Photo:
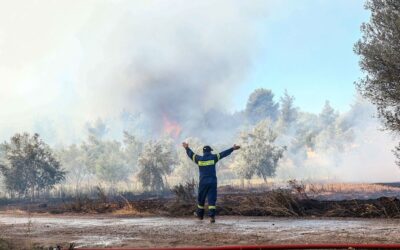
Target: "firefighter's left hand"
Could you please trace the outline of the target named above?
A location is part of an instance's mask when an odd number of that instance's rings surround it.
[[[235,144],[233,146],[234,151],[235,150],[236,150],[240,149],[240,146]]]
[[[185,142],[183,142],[182,145],[185,149],[189,147],[189,144]]]

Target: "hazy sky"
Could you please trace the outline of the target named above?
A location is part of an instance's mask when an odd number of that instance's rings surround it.
[[[285,89],[296,98],[295,105],[306,111],[319,113],[327,99],[334,108],[345,113],[354,101],[356,93],[354,83],[361,75],[358,65],[358,57],[353,52],[353,45],[361,37],[360,24],[369,19],[369,13],[363,9],[363,0],[177,0],[11,0],[0,0],[0,141],[7,140],[16,132],[38,132],[49,143],[66,145],[86,138],[86,124],[102,117],[111,128],[110,137],[121,136],[125,125],[123,115],[144,114],[138,118],[146,134],[157,137],[165,127],[165,120],[181,126],[183,136],[198,136],[201,132],[216,133],[205,128],[211,118],[223,137],[224,125],[228,125],[225,111],[244,110],[249,94],[257,88],[273,89],[277,102]],[[372,142],[354,154],[345,157],[359,166],[353,166],[350,179],[362,172],[366,179],[380,172],[386,173],[381,179],[392,180],[395,168],[392,151],[393,142],[389,136],[377,130],[376,120],[358,120],[359,124],[370,124],[370,131],[358,137]],[[366,161],[375,166],[370,172],[364,171]],[[383,161],[388,170],[382,171],[380,165]],[[367,158],[373,152],[375,162]],[[376,148],[383,150],[378,156]],[[207,136],[213,141],[215,136]]]
[[[361,37],[360,28],[361,23],[369,20],[369,12],[363,8],[364,0],[314,0],[306,1],[284,0],[277,12],[272,12],[260,25],[260,30],[263,34],[262,47],[259,51],[255,62],[247,80],[248,84],[242,85],[235,98],[235,106],[237,110],[245,105],[246,98],[253,89],[260,87],[270,88],[280,97],[286,88],[290,93],[296,97],[296,102],[302,109],[313,112],[319,112],[325,100],[330,100],[332,105],[341,111],[348,110],[349,106],[353,101],[356,93],[353,82],[357,80],[361,75],[358,63],[358,56],[353,53],[353,44]]]
[[[153,117],[149,122],[156,126],[164,113],[178,121],[191,119],[196,112],[204,113],[213,108],[221,108],[232,111],[243,109],[250,93],[257,87],[271,88],[278,98],[286,88],[296,98],[296,104],[305,111],[319,112],[325,100],[330,100],[334,108],[344,111],[348,109],[356,92],[352,83],[361,75],[357,64],[358,58],[352,51],[353,45],[360,36],[359,27],[368,17],[361,0],[323,0],[185,1],[181,0],[167,1],[107,1],[103,0],[71,1],[40,0],[36,1],[17,1],[0,0],[0,139],[6,138],[18,131],[37,129],[41,131],[56,127],[68,137],[78,134],[84,123],[100,117],[118,116],[122,110],[141,111]]]

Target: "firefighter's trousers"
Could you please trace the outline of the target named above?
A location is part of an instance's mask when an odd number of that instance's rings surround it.
[[[205,203],[207,197],[208,203],[208,213],[210,217],[214,217],[216,213],[217,188],[217,181],[216,177],[205,177],[200,180],[198,194],[198,202],[197,215],[203,217],[204,215]]]

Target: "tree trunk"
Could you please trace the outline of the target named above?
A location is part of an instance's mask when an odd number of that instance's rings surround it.
[[[35,199],[35,188],[33,185],[31,188],[31,201],[34,201]]]
[[[76,181],[75,186],[75,196],[78,196],[78,192],[80,191],[78,191],[80,188],[80,182],[78,181]]]
[[[164,176],[164,183],[165,181],[164,189],[167,188],[169,188],[169,184],[167,180],[167,176]]]

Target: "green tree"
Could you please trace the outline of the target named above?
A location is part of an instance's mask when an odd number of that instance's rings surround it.
[[[144,188],[153,191],[162,191],[166,186],[167,181],[165,177],[172,172],[174,166],[177,162],[176,152],[175,152],[173,147],[172,142],[164,140],[160,141],[150,141],[146,143],[142,152],[139,158],[139,162],[140,170],[138,174],[138,177]]]
[[[331,106],[329,102],[330,101],[325,101],[325,104],[320,114],[319,113],[319,117],[321,128],[322,129],[324,129],[326,127],[333,125],[338,117],[339,116]]]
[[[53,156],[53,152],[47,144],[40,139],[38,133],[32,136],[27,133],[15,134],[10,140],[10,142],[5,142],[0,146],[5,155],[5,162],[0,167],[1,172],[4,175],[6,188],[10,191],[15,192],[20,196],[29,194],[33,200],[40,191],[52,189],[54,185],[64,180],[65,173],[61,167],[60,162]]]
[[[129,176],[132,174],[132,170],[129,167],[125,158],[125,155],[120,142],[116,141],[109,141],[100,139],[93,135],[89,135],[88,141],[82,144],[82,148],[85,154],[85,164],[87,165],[90,172],[95,175],[101,180],[114,184],[119,181],[127,181]]]
[[[99,178],[112,184],[114,184],[120,181],[127,181],[132,172],[124,158],[124,153],[121,146],[121,143],[117,141],[106,141],[102,143],[104,148],[105,153],[100,155],[100,156],[96,161],[95,170],[96,168],[96,174]]]
[[[275,125],[276,132],[280,133],[289,134],[291,131],[288,130],[294,129],[299,115],[299,111],[298,108],[294,107],[294,96],[290,96],[287,91],[288,90],[285,90],[284,95],[280,98],[280,102],[279,117]]]
[[[318,125],[319,121],[319,117],[317,115],[305,112],[299,112],[296,124],[294,130],[287,140],[286,139],[285,143],[288,147],[287,155],[289,159],[291,159],[295,166],[302,166],[307,158],[307,149],[315,149],[316,145],[316,138],[321,130]]]
[[[283,153],[286,148],[277,146],[274,143],[277,137],[277,134],[273,132],[269,123],[270,122],[264,120],[257,124],[251,131],[243,133],[241,137],[241,144],[242,148],[238,153],[235,162],[234,169],[240,178],[250,180],[255,175],[259,176],[266,182],[267,178],[275,175],[279,160],[283,157]]]
[[[199,171],[198,169],[193,162],[187,155],[185,150],[178,150],[177,154],[178,160],[177,166],[176,166],[174,174],[176,174],[180,179],[181,183],[184,183],[189,182],[194,179],[196,181],[198,181],[199,175]],[[190,147],[196,152],[201,152],[202,148],[204,144],[197,138],[187,138],[185,141],[189,143]]]
[[[355,53],[359,55],[361,59],[359,64],[362,70],[367,74],[355,84],[362,95],[372,101],[377,107],[379,115],[382,119],[386,128],[400,134],[400,34],[400,1],[394,0],[370,0],[365,4],[366,9],[371,10],[371,17],[369,22],[362,24],[361,29],[363,33],[362,37],[355,45],[354,49]],[[395,153],[399,160],[397,163],[400,167],[400,143]]]
[[[74,144],[66,148],[63,148],[57,152],[58,157],[62,165],[67,172],[66,177],[66,182],[70,184],[74,185],[75,191],[77,195],[81,191],[81,183],[91,175],[87,165],[85,163],[85,156],[84,152],[81,148]]]
[[[294,96],[290,96],[287,91],[286,89],[282,98],[281,96],[280,103],[280,114],[284,123],[289,124],[290,124],[296,121],[298,114],[298,109],[294,107]]]
[[[125,156],[127,163],[134,173],[136,173],[138,169],[138,159],[141,152],[143,148],[143,143],[140,141],[133,135],[126,131],[124,131],[124,140],[123,138],[124,146],[124,150]]]
[[[254,124],[266,118],[273,120],[277,120],[279,104],[273,100],[274,96],[271,90],[261,88],[255,90],[249,97],[246,107],[245,111],[247,119],[253,124]]]
[[[81,144],[81,148],[84,153],[84,162],[91,174],[96,174],[96,163],[99,158],[106,153],[105,148],[101,140],[94,135],[93,134],[89,134],[89,135],[86,141],[85,141]]]

